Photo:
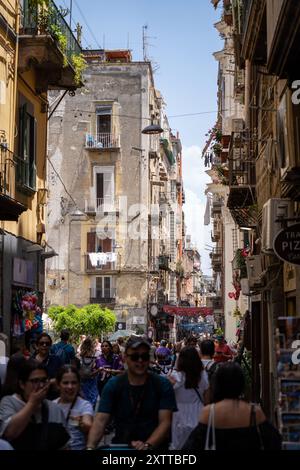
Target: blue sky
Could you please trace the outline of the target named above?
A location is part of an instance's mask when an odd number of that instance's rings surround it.
[[[133,55],[133,60],[143,60],[142,26],[148,25],[147,33],[148,39],[148,56],[158,68],[154,75],[156,86],[162,93],[167,104],[167,116],[195,113],[206,113],[193,116],[170,118],[169,122],[173,132],[179,131],[184,149],[184,182],[187,202],[185,208],[188,231],[201,252],[203,269],[207,274],[210,265],[208,253],[204,248],[205,243],[211,244],[209,230],[203,228],[203,215],[205,207],[205,182],[208,181],[200,155],[206,139],[204,134],[215,123],[216,113],[207,113],[217,109],[217,63],[211,54],[222,48],[222,43],[213,25],[219,19],[220,9],[214,10],[210,0],[138,0],[111,0],[107,2],[99,0],[73,0],[72,4],[73,28],[78,21],[83,27],[83,46],[94,48],[105,45],[105,49],[127,48],[128,42]],[[70,7],[70,0],[56,0],[56,4]]]

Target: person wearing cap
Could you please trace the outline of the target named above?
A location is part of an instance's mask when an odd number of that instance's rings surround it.
[[[109,421],[113,416],[116,432],[112,442],[116,444],[126,444],[138,450],[156,449],[161,450],[167,450],[169,444],[172,419],[172,412],[177,410],[176,402],[173,387],[166,378],[149,372],[150,354],[150,344],[144,339],[135,337],[128,340],[125,347],[125,361],[128,367],[126,373],[121,376],[113,377],[104,387],[100,401],[98,411],[95,417],[93,425],[89,433],[87,445],[88,450],[95,449],[103,437],[105,428]]]
[[[219,363],[222,362],[226,362],[232,359],[233,355],[232,351],[226,343],[225,339],[223,335],[220,335],[216,337],[216,341],[215,350],[214,361]]]

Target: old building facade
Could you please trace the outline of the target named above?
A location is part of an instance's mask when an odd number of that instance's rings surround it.
[[[0,281],[1,297],[1,329],[5,334],[9,344],[24,343],[25,334],[30,331],[37,305],[42,309],[44,288],[44,263],[46,258],[52,255],[47,248],[45,240],[46,168],[48,104],[47,93],[49,89],[75,90],[81,83],[77,80],[71,57],[80,54],[81,48],[53,2],[37,3],[25,0],[0,3],[0,128],[1,176],[0,180],[1,250]],[[28,311],[23,309],[22,298],[27,294],[32,294],[35,298]],[[57,36],[58,30],[66,39],[66,49],[62,48]],[[52,29],[55,23],[56,30]]]
[[[180,139],[171,135],[161,95],[155,88],[150,62],[132,62],[130,51],[84,51],[88,66],[84,74],[85,85],[73,98],[65,97],[50,120],[49,156],[53,165],[58,168],[68,192],[49,168],[49,194],[48,233],[49,243],[58,253],[58,257],[48,262],[47,273],[47,305],[57,304],[64,305],[72,303],[79,305],[97,303],[112,309],[127,328],[145,332],[148,327],[154,328],[159,309],[171,298],[176,298],[176,278],[177,244],[176,221],[178,193],[177,170],[181,155]],[[148,135],[141,132],[153,121],[161,124],[161,133]],[[52,99],[59,99],[55,94]]]

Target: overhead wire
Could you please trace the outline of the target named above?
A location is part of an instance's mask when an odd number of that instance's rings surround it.
[[[102,48],[98,42],[98,41],[95,35],[89,25],[83,13],[76,0],[74,0],[74,2],[78,10],[86,25],[97,46],[100,48],[98,49],[102,49]]]

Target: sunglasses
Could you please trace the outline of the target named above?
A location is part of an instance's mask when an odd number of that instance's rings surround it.
[[[149,361],[150,359],[150,354],[148,353],[140,353],[142,354],[137,353],[133,353],[131,354],[127,354],[127,357],[130,357],[131,360],[135,362],[139,360],[140,358],[143,361]]]
[[[50,348],[51,344],[50,342],[39,342],[38,345],[41,346],[47,346],[48,347],[49,346]]]
[[[43,378],[38,378],[28,379],[28,383],[29,382],[34,385],[43,384],[44,384],[48,383],[49,379],[46,377],[41,377]]]

